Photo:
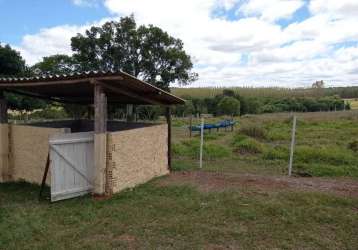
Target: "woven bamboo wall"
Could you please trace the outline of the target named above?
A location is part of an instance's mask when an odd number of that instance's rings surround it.
[[[107,193],[115,193],[127,188],[133,187],[146,182],[155,177],[164,175],[169,173],[168,168],[168,157],[167,153],[168,147],[167,140],[168,136],[167,124],[153,126],[111,133],[108,133],[107,142],[107,185],[106,189]]]
[[[47,128],[27,126],[17,125],[9,125],[9,168],[11,180],[15,181],[20,180],[24,180],[31,183],[41,184],[42,179],[46,163],[49,147],[49,137],[54,134],[59,133],[63,133],[66,129],[56,128]],[[50,171],[47,176],[46,184],[50,184]]]

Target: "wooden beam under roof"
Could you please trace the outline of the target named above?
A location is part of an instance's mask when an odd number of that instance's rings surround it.
[[[120,88],[118,88],[108,84],[101,81],[95,80],[94,82],[97,84],[101,84],[104,88],[109,90],[115,93],[127,96],[135,99],[140,100],[149,104],[157,105],[161,105],[162,103],[153,99],[137,94],[131,91]]]
[[[5,89],[4,91],[11,93],[17,94],[34,98],[50,101],[62,103],[77,104],[87,104],[91,103],[91,99],[87,100],[83,99],[79,100],[78,98],[73,98],[75,97],[70,98],[70,99],[62,97],[51,97],[38,94],[25,92],[17,90],[12,89],[10,90]]]

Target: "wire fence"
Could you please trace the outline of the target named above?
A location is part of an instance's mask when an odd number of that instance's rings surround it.
[[[201,124],[199,118],[193,118],[190,123],[190,118],[174,119],[174,145],[173,149],[179,171],[183,169],[200,169],[205,170],[228,171],[270,172],[274,174],[301,176],[328,176],[332,175],[349,176],[358,174],[358,111],[342,111],[340,112],[326,112],[304,113],[283,113],[247,116],[233,119],[237,122],[232,128],[206,129],[201,134]],[[206,125],[220,122],[220,118],[205,117],[203,129]],[[194,131],[189,130],[190,125],[195,127]]]

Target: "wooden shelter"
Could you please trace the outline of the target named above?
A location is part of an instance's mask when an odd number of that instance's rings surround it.
[[[170,112],[170,105],[183,104],[185,101],[163,90],[123,72],[102,72],[92,71],[67,75],[48,75],[40,77],[20,78],[0,78],[0,182],[22,179],[34,182],[39,182],[38,173],[44,173],[45,160],[40,162],[21,170],[17,169],[14,165],[20,157],[30,157],[25,150],[21,151],[21,147],[26,148],[25,143],[32,144],[31,140],[37,140],[44,135],[44,140],[28,149],[42,147],[43,155],[47,153],[49,160],[51,179],[46,181],[51,186],[52,200],[57,200],[76,196],[89,192],[100,195],[113,193],[146,181],[155,176],[165,174],[170,168],[171,123]],[[29,126],[17,126],[8,124],[7,113],[7,104],[2,95],[5,91],[58,102],[71,103],[94,106],[94,121],[68,121],[33,124]],[[166,107],[166,114],[167,124],[163,125],[133,124],[126,124],[107,120],[107,107],[108,103],[127,104],[161,105]],[[153,150],[153,144],[165,139],[167,144]],[[27,179],[27,172],[34,172],[36,176]],[[37,134],[36,138],[31,138],[26,142],[26,136]],[[23,133],[23,140],[18,140],[17,135]],[[165,164],[166,169],[155,167]],[[72,158],[66,158],[66,154],[72,154]],[[146,149],[152,153],[142,152]],[[141,160],[147,154],[147,159]],[[129,159],[131,155],[136,159]],[[122,177],[126,174],[131,177]],[[52,192],[55,188],[57,193]],[[28,162],[29,158],[23,161]]]

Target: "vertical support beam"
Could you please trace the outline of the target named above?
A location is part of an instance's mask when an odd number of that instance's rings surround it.
[[[135,118],[134,117],[134,108],[133,104],[127,104],[126,109],[126,121],[129,122],[133,122]]]
[[[2,182],[10,180],[11,176],[10,177],[9,160],[9,129],[8,125],[7,106],[7,102],[4,97],[3,92],[0,92],[0,182]]]
[[[105,193],[106,177],[106,167],[107,159],[106,161],[107,153],[107,98],[102,86],[97,82],[95,82],[94,89],[94,108],[95,112],[94,116],[94,161],[95,165],[94,174],[94,187],[93,192],[98,195],[102,195]]]
[[[92,107],[91,106],[87,106],[87,119],[90,120],[92,119]]]
[[[170,107],[166,107],[166,117],[168,128],[168,168],[170,172],[172,169],[172,161],[171,144],[171,136],[172,132],[171,131],[172,127],[171,120],[171,111]]]

